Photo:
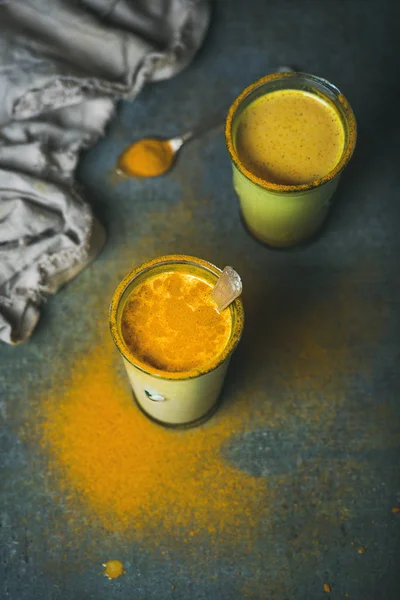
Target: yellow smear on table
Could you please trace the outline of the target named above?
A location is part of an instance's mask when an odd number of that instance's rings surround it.
[[[129,146],[122,154],[118,161],[118,170],[124,174],[129,176],[140,177],[154,177],[164,174],[172,165],[174,158],[174,152],[168,140],[163,140],[156,138],[144,138]]]
[[[110,579],[114,579],[119,577],[125,573],[124,566],[122,562],[118,560],[114,559],[110,560],[103,564],[104,570],[102,574]]]
[[[128,381],[107,327],[107,301],[100,292],[85,304],[84,310],[93,315],[93,331],[90,352],[65,351],[66,345],[54,352],[52,374],[29,399],[29,416],[21,434],[33,442],[31,458],[35,458],[37,435],[41,435],[46,470],[37,475],[56,513],[51,519],[45,514],[46,538],[58,552],[60,543],[83,566],[82,555],[100,563],[126,543],[172,560],[169,552],[179,551],[179,559],[197,575],[202,549],[214,558],[251,555],[258,566],[249,575],[242,594],[258,598],[265,585],[264,557],[254,555],[259,541],[272,539],[286,517],[280,506],[290,501],[294,476],[299,485],[307,484],[307,494],[294,498],[299,518],[306,516],[309,504],[317,507],[313,519],[304,519],[304,526],[289,545],[310,566],[322,556],[319,538],[336,531],[339,524],[352,516],[351,498],[358,492],[360,465],[357,459],[341,462],[332,485],[332,458],[310,460],[313,477],[310,482],[310,462],[295,468],[282,466],[282,474],[271,471],[257,477],[245,472],[246,462],[236,460],[247,453],[245,441],[260,431],[292,436],[303,421],[306,438],[298,445],[324,442],[327,447],[338,444],[336,424],[346,407],[351,407],[354,393],[347,385],[352,372],[369,379],[372,365],[358,349],[364,343],[372,355],[382,337],[382,309],[372,312],[367,282],[375,274],[374,263],[367,261],[364,274],[350,269],[322,280],[326,292],[311,289],[307,281],[296,290],[296,311],[288,273],[281,269],[269,274],[270,282],[263,289],[260,304],[250,303],[248,328],[231,366],[225,401],[215,416],[199,428],[182,431],[168,430],[149,421],[134,405]],[[350,440],[352,449],[360,452],[371,448],[371,439],[384,445],[398,443],[394,434],[380,442],[382,417],[374,410],[368,437]],[[358,411],[349,414],[348,432],[357,427]],[[279,459],[265,452],[265,465],[268,470]],[[51,569],[58,568],[59,554],[52,555]],[[286,590],[286,579],[275,583]],[[249,468],[257,458],[250,455]],[[266,376],[272,385],[265,389]],[[86,285],[94,285],[88,277]],[[368,320],[369,328],[361,327]]]
[[[171,534],[176,539],[206,534],[218,540],[223,536],[234,541],[240,526],[242,540],[255,534],[268,489],[266,480],[243,473],[226,462],[223,455],[223,445],[243,428],[243,414],[231,412],[199,428],[183,431],[165,429],[146,418],[135,406],[129,388],[118,379],[113,361],[114,354],[107,349],[108,344],[101,344],[86,356],[77,358],[71,374],[71,384],[63,396],[54,392],[42,401],[43,420],[42,443],[47,450],[49,462],[61,488],[62,497],[69,498],[73,489],[86,508],[86,513],[94,515],[104,530],[122,533],[135,532],[136,537],[153,535],[155,542],[162,535]]]
[[[218,314],[215,303],[211,298],[212,285],[196,276],[183,273],[166,272],[150,277],[134,288],[123,310],[121,328],[124,341],[134,356],[146,365],[170,372],[186,372],[215,363],[229,341],[231,333],[231,314],[229,309]]]
[[[305,91],[290,89],[271,92],[257,99],[246,108],[240,118],[235,137],[235,146],[240,159],[246,168],[256,176],[272,183],[287,185],[305,184],[325,176],[337,165],[343,152],[345,135],[341,119],[333,106],[320,97]]]

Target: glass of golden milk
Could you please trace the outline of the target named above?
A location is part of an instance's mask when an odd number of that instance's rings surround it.
[[[317,233],[327,216],[332,196],[338,184],[340,175],[352,156],[356,141],[356,121],[350,104],[337,88],[327,81],[316,76],[299,72],[288,72],[268,75],[247,87],[234,101],[227,116],[225,133],[227,145],[233,165],[233,184],[240,201],[241,213],[249,232],[262,242],[272,247],[287,247],[303,242]]]
[[[225,309],[219,313],[210,295],[222,272],[209,262],[193,257],[181,255],[168,255],[146,262],[129,273],[118,286],[112,298],[110,309],[110,320],[111,334],[123,359],[136,402],[145,414],[161,424],[172,426],[193,425],[205,420],[216,408],[230,358],[240,339],[243,330],[244,314],[242,302],[238,297]]]

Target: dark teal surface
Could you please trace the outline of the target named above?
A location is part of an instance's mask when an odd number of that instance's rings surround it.
[[[396,600],[400,597],[399,542],[400,515],[391,511],[400,505],[399,445],[400,423],[399,373],[400,295],[399,106],[400,40],[398,33],[400,10],[397,3],[382,0],[262,1],[221,0],[215,3],[211,30],[199,55],[188,69],[170,81],[149,85],[133,103],[122,102],[107,134],[81,161],[78,176],[95,213],[108,229],[108,243],[96,261],[72,283],[44,304],[41,321],[30,342],[20,347],[0,346],[0,413],[4,421],[0,442],[1,460],[0,599],[18,600],[188,599],[226,600],[240,598],[315,600],[321,599]],[[89,560],[84,539],[71,550],[57,533],[52,534],[52,521],[63,509],[46,483],[46,461],[17,433],[37,408],[37,393],[49,387],[57,376],[67,381],[73,358],[90,349],[107,323],[107,307],[114,288],[125,273],[138,263],[169,252],[196,255],[222,267],[229,263],[243,276],[246,332],[232,363],[224,391],[225,404],[246,397],[255,406],[264,406],[272,421],[262,417],[225,447],[226,459],[240,470],[266,479],[275,499],[253,545],[244,552],[199,544],[195,556],[185,556],[185,547],[160,545],[159,551],[112,536],[98,542],[98,555],[108,559],[111,551],[124,562],[128,574],[112,583],[99,575],[102,563]],[[356,155],[343,176],[330,219],[321,237],[305,248],[282,252],[268,250],[251,238],[241,225],[221,126],[185,146],[173,171],[160,179],[116,182],[112,172],[117,156],[131,140],[149,134],[172,136],[198,125],[216,111],[225,109],[243,87],[281,65],[290,65],[326,78],[339,87],[351,102],[360,127]],[[330,583],[331,593],[324,592],[323,583]]]

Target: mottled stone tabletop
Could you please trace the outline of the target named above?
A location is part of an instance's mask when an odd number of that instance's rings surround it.
[[[272,0],[264,1],[217,0],[205,45],[190,67],[171,81],[149,85],[134,103],[122,103],[106,137],[83,157],[77,174],[96,215],[106,226],[109,242],[91,267],[44,305],[42,319],[31,341],[20,347],[0,346],[1,443],[0,599],[21,600],[201,599],[230,600],[237,598],[315,600],[320,599],[397,600],[400,596],[399,556],[400,508],[399,439],[400,430],[399,359],[400,282],[399,120],[400,8],[387,0]],[[33,426],[46,392],[65,394],[75,361],[82,363],[100,339],[105,339],[103,353],[115,357],[115,378],[127,393],[126,378],[107,333],[107,308],[115,285],[130,268],[155,256],[173,253],[195,254],[221,267],[230,264],[243,276],[246,332],[232,361],[220,411],[198,431],[203,440],[203,452],[215,451],[215,431],[235,422],[234,432],[224,440],[218,474],[237,473],[233,507],[197,498],[209,512],[210,521],[230,522],[245,505],[249,519],[238,518],[235,536],[190,526],[187,505],[180,537],[160,527],[157,533],[123,536],[89,522],[86,507],[71,507],[51,476]],[[343,176],[328,224],[317,241],[290,251],[270,251],[250,237],[242,227],[221,126],[186,145],[173,171],[160,179],[118,181],[112,173],[116,158],[129,141],[146,134],[174,135],[198,125],[212,113],[225,110],[242,88],[280,65],[290,65],[334,82],[351,101],[360,128],[356,154]],[[101,575],[101,563],[112,558],[123,561],[126,573],[111,582]],[[194,494],[192,508],[195,521],[197,502]],[[67,515],[75,513],[75,526]]]

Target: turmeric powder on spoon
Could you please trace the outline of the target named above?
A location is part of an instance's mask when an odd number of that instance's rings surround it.
[[[174,162],[175,156],[174,150],[169,140],[164,140],[156,138],[144,138],[129,146],[119,157],[117,167],[119,171],[128,176],[139,177],[153,177],[161,175],[168,171]]]

